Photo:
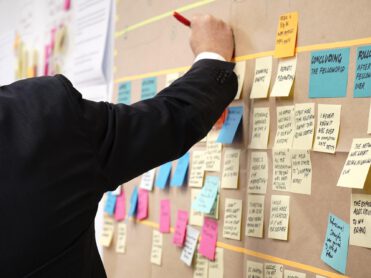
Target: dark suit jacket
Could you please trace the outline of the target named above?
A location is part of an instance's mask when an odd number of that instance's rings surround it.
[[[99,202],[104,192],[115,189],[119,185],[157,166],[180,157],[194,144],[205,136],[226,107],[233,99],[237,90],[237,78],[233,72],[234,64],[212,60],[201,60],[193,65],[190,71],[161,92],[154,98],[136,103],[131,106],[84,100],[67,79],[61,75],[23,80],[0,88],[0,217],[1,221],[0,236],[0,277],[106,277],[95,241],[94,220]]]

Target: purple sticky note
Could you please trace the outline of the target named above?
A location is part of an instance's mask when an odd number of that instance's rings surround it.
[[[124,220],[125,219],[126,211],[126,202],[124,189],[123,188],[121,194],[117,196],[116,200],[115,217],[116,221]]]
[[[166,199],[160,201],[160,232],[165,233],[169,233],[170,231],[170,200]]]
[[[202,228],[200,244],[199,249],[200,254],[211,260],[215,260],[215,255],[217,239],[218,235],[218,225],[217,220],[206,217],[204,219],[204,223]]]
[[[146,219],[148,216],[148,207],[149,191],[143,189],[139,189],[138,202],[137,215],[137,219],[140,220]]]
[[[188,211],[178,210],[177,215],[177,217],[175,229],[173,240],[173,243],[177,246],[182,247],[184,244],[186,232],[186,230],[188,222]]]

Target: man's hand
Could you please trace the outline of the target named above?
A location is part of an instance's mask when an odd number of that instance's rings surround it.
[[[202,52],[214,52],[224,57],[226,61],[231,61],[234,49],[234,43],[233,32],[230,26],[221,20],[214,17],[210,15],[197,15],[192,17],[191,23],[191,27],[192,33],[191,32],[190,44],[195,56]]]

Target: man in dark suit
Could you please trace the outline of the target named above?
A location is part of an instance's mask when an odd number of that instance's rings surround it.
[[[27,79],[0,88],[0,214],[1,218],[0,255],[0,277],[102,277],[106,276],[95,242],[94,221],[98,203],[105,191],[113,190],[119,185],[157,166],[180,157],[194,144],[206,135],[226,107],[233,99],[237,90],[237,78],[233,72],[234,64],[225,61],[231,61],[234,45],[232,31],[225,23],[210,16],[195,16],[192,20],[191,45],[197,60],[187,73],[153,98],[129,106],[121,104],[98,103],[82,99],[81,95],[64,76]]]

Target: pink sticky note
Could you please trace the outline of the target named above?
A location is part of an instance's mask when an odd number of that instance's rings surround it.
[[[148,205],[149,191],[143,189],[139,189],[137,213],[137,219],[140,220],[146,219],[148,216]]]
[[[67,11],[70,9],[71,4],[71,0],[65,0],[64,3],[64,10]]]
[[[125,193],[123,189],[122,190],[121,194],[117,196],[116,201],[115,213],[114,215],[116,220],[118,221],[123,220],[125,219],[126,211],[126,204]]]
[[[160,201],[160,232],[165,233],[169,233],[170,231],[170,200],[166,199]]]
[[[185,237],[188,220],[188,212],[186,211],[178,210],[177,214],[177,218],[174,235],[173,239],[173,243],[177,246],[182,247],[184,244]]]
[[[218,234],[218,225],[217,220],[206,217],[204,219],[204,223],[202,229],[201,235],[200,246],[198,251],[204,256],[211,260],[215,260],[215,253]]]

